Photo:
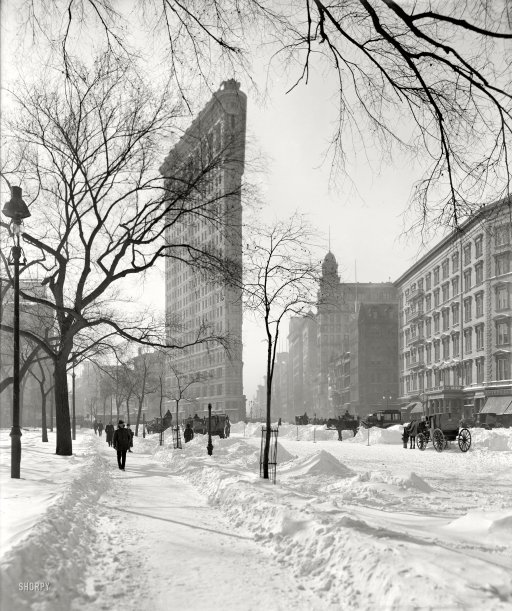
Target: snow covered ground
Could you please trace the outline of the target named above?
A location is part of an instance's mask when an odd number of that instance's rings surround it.
[[[335,432],[319,427],[282,425],[279,435],[277,485],[259,478],[260,425],[233,425],[230,439],[214,439],[213,456],[206,455],[206,437],[198,436],[181,451],[158,445],[158,436],[135,440],[134,453],[128,455],[126,473],[117,469],[114,452],[90,431],[79,432],[73,458],[54,456],[54,436],[47,445],[40,442],[40,431],[23,431],[22,480],[9,479],[9,431],[0,431],[1,468],[0,511],[2,611],[124,608],[155,611],[171,609],[285,610],[362,609],[512,609],[512,430],[472,430],[473,444],[468,454],[461,453],[456,444],[439,454],[429,445],[425,451],[402,449],[399,428],[388,430],[370,429],[354,437],[347,431],[341,444]]]

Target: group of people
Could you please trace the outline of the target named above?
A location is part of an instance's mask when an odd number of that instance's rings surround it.
[[[101,438],[104,427],[102,422],[101,421],[97,422],[96,419],[93,423],[93,427],[95,434],[98,434]]]

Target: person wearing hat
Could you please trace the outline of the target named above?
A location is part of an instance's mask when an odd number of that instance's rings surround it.
[[[126,454],[130,447],[131,437],[129,431],[125,428],[125,424],[123,420],[119,420],[118,427],[114,433],[113,442],[113,446],[117,453],[117,457],[119,469],[125,470]]]

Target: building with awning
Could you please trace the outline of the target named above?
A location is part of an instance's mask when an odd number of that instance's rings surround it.
[[[458,414],[459,418],[471,419],[480,414],[486,423],[486,414],[496,415],[497,422],[512,421],[512,227],[510,221],[511,197],[485,206],[443,239],[394,282],[399,292],[399,332],[400,404],[405,407],[404,413],[409,413],[420,396],[426,414]]]

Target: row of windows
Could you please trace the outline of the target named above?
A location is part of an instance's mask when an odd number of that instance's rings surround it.
[[[445,307],[439,312],[434,312],[432,317],[428,317],[423,321],[411,325],[410,329],[405,329],[405,340],[406,344],[418,336],[430,337],[432,333],[432,320],[434,327],[434,333],[440,332],[440,330],[447,331],[450,327],[450,309],[451,311],[451,325],[458,325],[460,319],[459,312],[460,308],[459,303],[454,303],[449,307]],[[473,297],[468,297],[463,300],[463,304],[464,322],[470,322],[473,318],[473,314],[478,318],[484,316],[484,291],[476,293]],[[495,308],[497,312],[510,310],[510,286],[507,282],[506,284],[498,285],[495,289]],[[416,310],[416,314],[423,315],[423,310]],[[408,315],[414,317],[414,313]]]
[[[432,286],[437,286],[442,280],[447,280],[450,274],[450,258],[446,257],[442,263],[434,268],[432,273],[428,272],[425,276],[412,284],[409,288],[405,290],[405,300],[423,291],[428,291],[432,289]],[[478,234],[473,241],[466,244],[462,250],[463,267],[470,265],[472,261],[472,256],[474,251],[474,259],[479,259],[483,254],[483,234]],[[510,244],[511,240],[511,229],[509,224],[505,224],[494,228],[494,242],[496,247],[502,247]],[[510,253],[503,253],[495,255],[495,271],[496,275],[500,275],[510,272]],[[451,275],[460,273],[460,256],[458,251],[451,256]],[[475,282],[478,284],[483,281],[483,262],[479,262],[475,267],[476,278]],[[466,280],[466,273],[472,274],[470,269],[464,272],[465,280],[465,285],[470,284],[471,280]]]
[[[447,360],[451,357],[460,357],[460,333],[457,332],[417,348],[412,348],[403,355],[406,369],[424,363],[429,364],[443,360]],[[463,333],[464,347],[464,354],[472,353],[474,346],[476,350],[483,350],[485,337],[484,332],[485,327],[483,323],[471,328],[465,329]],[[495,341],[497,347],[508,347],[511,343],[511,329],[509,321],[501,321],[495,324]]]
[[[469,386],[475,382],[478,384],[483,383],[485,378],[485,357],[480,357],[474,360],[470,359],[458,366],[441,370],[442,369],[435,369],[411,374],[401,379],[401,391],[404,394],[416,391],[431,390],[435,388],[450,386],[460,387],[465,386]],[[512,376],[510,355],[495,357],[493,376],[496,381],[507,381],[511,380]]]

